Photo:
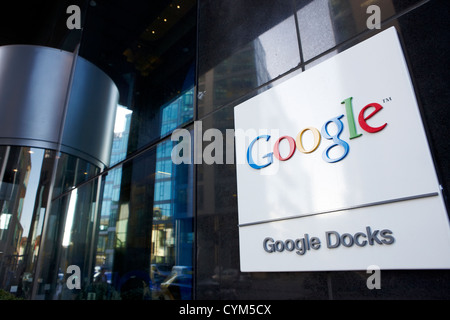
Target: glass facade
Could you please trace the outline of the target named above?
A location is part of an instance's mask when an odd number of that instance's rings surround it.
[[[6,288],[15,293],[20,297],[29,298],[33,297],[33,289],[37,289],[38,294],[43,294],[50,290],[55,281],[54,276],[58,273],[56,268],[56,261],[61,245],[61,236],[65,236],[62,246],[67,248],[70,238],[69,233],[61,234],[63,225],[67,224],[71,229],[74,219],[74,207],[67,218],[64,213],[69,209],[63,207],[68,205],[67,200],[71,197],[66,194],[74,194],[71,199],[76,198],[77,190],[72,186],[88,181],[98,174],[99,170],[91,164],[66,154],[60,154],[58,165],[55,151],[35,148],[7,146],[2,148],[1,211],[0,219],[1,223],[1,235],[0,240],[2,259],[0,278],[2,288]],[[87,228],[91,227],[90,234],[84,234],[84,242],[92,240],[92,225],[84,223],[76,228],[85,232]],[[83,193],[83,199],[88,206],[90,201],[95,201]],[[54,166],[58,166],[55,173],[56,179],[51,179]],[[77,221],[81,223],[85,217],[77,217]],[[36,285],[34,281],[38,278],[43,280]],[[56,200],[49,201],[54,195]]]
[[[138,300],[193,299],[194,221],[193,199],[194,173],[193,165],[174,165],[171,160],[171,152],[174,145],[169,136],[176,128],[189,126],[194,118],[196,63],[197,1],[174,1],[154,2],[138,1],[132,5],[119,1],[112,3],[104,1],[51,1],[42,6],[36,3],[30,5],[36,12],[27,11],[27,15],[12,21],[5,17],[1,45],[22,43],[56,48],[74,53],[98,67],[114,81],[119,93],[109,167],[100,168],[80,158],[55,150],[9,146],[1,146],[2,165],[1,188],[2,199],[0,257],[0,288],[20,298],[55,300]],[[47,23],[41,27],[32,29],[25,35],[18,31],[18,24],[30,26],[42,19]],[[67,24],[76,22],[78,11],[82,29],[70,29]],[[75,9],[68,10],[69,5],[76,5]],[[11,11],[19,14],[20,7]]]
[[[449,76],[442,53],[448,50],[448,4],[441,0],[379,0],[366,2],[345,0],[245,0],[217,1],[210,0],[118,1],[54,1],[42,5],[35,1],[23,12],[20,7],[1,10],[0,45],[23,43],[56,48],[74,53],[98,67],[113,80],[119,92],[110,163],[106,168],[100,168],[79,157],[46,148],[0,145],[0,289],[18,298],[41,300],[96,300],[283,299],[343,299],[450,298],[450,272],[445,270],[383,270],[382,290],[367,290],[365,271],[256,273],[240,273],[236,170],[235,164],[173,163],[172,150],[178,142],[170,139],[175,129],[186,129],[194,136],[196,121],[202,121],[201,134],[211,128],[219,129],[226,141],[226,130],[234,128],[233,107],[379,32],[366,28],[367,6],[373,3],[381,8],[381,31],[393,25],[398,31],[405,51],[444,193],[448,199],[450,153],[447,144],[449,112],[444,106],[450,102],[447,85]],[[66,11],[69,5],[79,6],[82,29],[69,29],[65,22],[74,14]]]

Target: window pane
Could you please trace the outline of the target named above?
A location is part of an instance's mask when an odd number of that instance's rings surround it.
[[[324,52],[365,31],[368,31],[367,21],[374,11],[367,12],[367,8],[371,5],[377,5],[380,9],[380,17],[381,23],[421,1],[417,0],[396,1],[392,0],[358,1],[342,0],[296,0],[298,22],[304,60],[307,61]]]
[[[47,208],[47,203],[50,178],[54,161],[54,152],[35,148],[6,146],[0,148],[0,288],[12,293],[21,298],[30,298],[33,282],[35,278],[34,272],[39,252],[44,218]]]
[[[98,187],[98,178],[89,183],[68,193],[52,202],[52,206],[48,220],[47,233],[45,237],[41,254],[41,267],[37,275],[40,280],[36,284],[37,297],[44,299],[63,299],[68,300],[79,299],[88,288],[90,275],[93,271],[91,259],[93,250],[94,228],[97,219]]]
[[[198,116],[201,118],[215,109],[240,97],[261,85],[296,67],[301,63],[292,2],[288,1],[270,1],[233,1],[229,3],[214,1],[205,1],[200,3],[199,38],[199,73]]]
[[[142,1],[131,4],[118,1],[97,1],[95,6],[89,6],[84,25],[79,55],[96,65],[112,78],[119,91],[118,125],[115,130],[111,164],[114,164],[124,159],[126,155],[157,141],[168,134],[177,127],[192,120],[194,105],[196,34],[197,0],[163,1]],[[122,107],[127,111],[124,115]]]
[[[133,300],[192,299],[193,263],[193,210],[192,206],[193,166],[188,164],[175,165],[171,160],[171,151],[175,142],[165,140],[136,158],[125,163],[109,171],[103,178],[102,187],[103,191],[100,206],[96,210],[96,185],[90,183],[72,191],[55,202],[54,212],[66,217],[64,221],[54,218],[59,225],[51,228],[61,230],[56,245],[47,247],[53,252],[52,260],[58,251],[60,280],[54,280],[51,286],[56,299]],[[65,271],[68,265],[78,265],[82,273],[81,290],[69,290],[65,285],[69,275]],[[56,272],[49,269],[45,271],[50,275]]]

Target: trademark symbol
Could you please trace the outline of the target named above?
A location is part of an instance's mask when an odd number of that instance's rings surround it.
[[[383,103],[385,103],[393,100],[391,99],[393,98],[389,97],[387,98],[383,98]]]

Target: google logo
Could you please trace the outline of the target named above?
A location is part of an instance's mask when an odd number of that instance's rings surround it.
[[[250,144],[247,150],[247,163],[254,169],[261,169],[273,164],[273,157],[281,161],[289,160],[294,154],[296,149],[300,152],[306,154],[312,153],[319,147],[322,135],[326,140],[332,140],[333,144],[329,146],[323,151],[322,156],[323,160],[329,163],[334,163],[340,161],[346,157],[349,151],[349,144],[340,138],[344,128],[344,125],[340,119],[344,117],[344,113],[325,122],[320,131],[314,127],[309,127],[305,128],[298,133],[295,139],[290,136],[283,136],[277,139],[274,145],[273,151],[261,157],[268,160],[262,164],[257,164],[252,157],[252,150],[255,144],[261,140],[268,142],[272,136],[268,135],[261,135],[256,137]],[[378,127],[370,126],[367,121],[384,108],[379,103],[370,103],[360,110],[358,117],[358,123],[363,130],[369,133],[375,133],[384,129],[387,125],[387,122]],[[340,103],[345,105],[350,135],[350,139],[358,138],[363,135],[357,132],[353,110],[352,101],[353,97],[349,97]],[[305,132],[311,131],[313,138],[313,146],[307,150],[304,148],[302,139]],[[289,151],[287,155],[281,155],[279,148],[280,144],[285,139],[289,145]],[[332,159],[329,154],[330,150],[337,147],[341,147],[343,151],[341,155]],[[330,134],[328,128],[332,124],[336,125],[337,131],[334,135]],[[370,113],[366,115],[366,111],[371,109]]]

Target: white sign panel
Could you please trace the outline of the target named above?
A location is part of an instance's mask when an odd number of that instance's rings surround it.
[[[296,271],[365,269],[371,264],[384,269],[450,268],[450,229],[447,215],[407,67],[395,28],[391,28],[363,42],[235,107],[236,148],[241,265],[241,271]]]

